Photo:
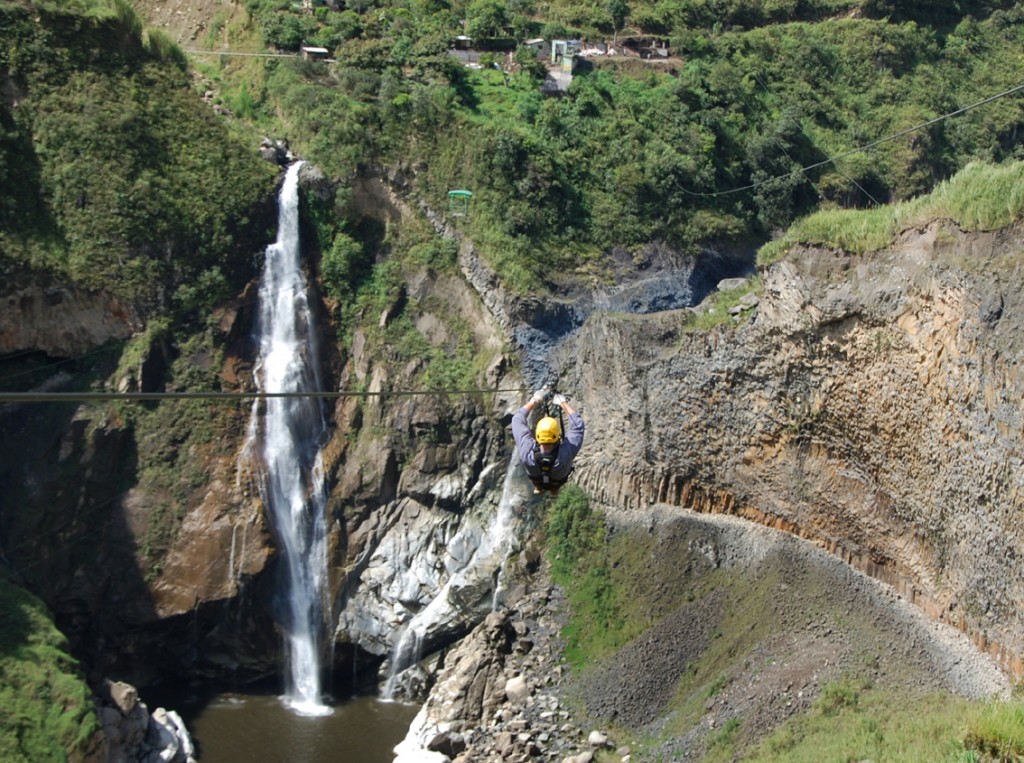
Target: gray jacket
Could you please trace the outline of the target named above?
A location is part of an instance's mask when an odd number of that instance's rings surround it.
[[[572,463],[583,444],[585,425],[582,417],[577,411],[570,415],[562,438],[559,443],[556,459],[549,474],[550,479],[555,482],[563,482],[572,470]],[[529,476],[534,477],[541,477],[541,470],[537,464],[534,452],[537,446],[533,433],[528,424],[528,410],[522,406],[514,415],[511,424],[513,437],[521,460]]]

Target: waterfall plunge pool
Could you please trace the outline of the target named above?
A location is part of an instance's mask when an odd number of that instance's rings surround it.
[[[403,740],[421,705],[380,700],[376,695],[359,696],[330,704],[331,713],[318,716],[303,716],[289,707],[285,697],[270,693],[225,692],[206,696],[193,695],[161,699],[161,704],[180,713],[195,743],[200,763],[392,763],[394,757],[393,747]],[[151,709],[159,706],[146,701]]]

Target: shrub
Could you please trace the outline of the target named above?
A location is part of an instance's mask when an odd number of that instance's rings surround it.
[[[37,763],[82,758],[93,736],[99,728],[91,693],[82,677],[77,662],[69,656],[67,640],[57,629],[42,602],[12,582],[0,567],[0,710],[0,759],[10,763]]]

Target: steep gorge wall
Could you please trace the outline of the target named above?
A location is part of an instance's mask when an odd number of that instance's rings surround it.
[[[934,616],[967,629],[1013,673],[1020,675],[1024,627],[1016,605],[1024,594],[1020,563],[1021,373],[1021,230],[966,235],[937,223],[925,231],[911,231],[891,250],[859,257],[815,249],[795,250],[764,274],[765,289],[751,322],[702,332],[690,331],[686,308],[639,314],[614,312],[639,293],[659,296],[640,311],[664,304],[657,274],[693,290],[694,267],[654,251],[654,268],[555,309],[508,294],[466,240],[459,249],[462,274],[410,273],[404,286],[418,330],[437,348],[463,340],[450,331],[451,316],[474,329],[472,341],[489,358],[485,385],[501,389],[524,386],[508,347],[530,354],[534,323],[542,328],[546,378],[571,394],[588,419],[588,437],[575,478],[598,502],[639,512],[655,501],[744,516],[813,540],[867,573],[887,581]],[[26,419],[26,431],[53,433],[29,458],[38,464],[26,483],[42,501],[46,490],[75,470],[92,475],[80,495],[67,498],[67,513],[99,505],[105,510],[64,530],[66,543],[90,541],[96,552],[87,559],[46,557],[38,561],[23,547],[20,563],[38,566],[57,583],[50,601],[65,627],[84,642],[99,637],[97,669],[137,667],[161,653],[157,670],[176,664],[204,674],[273,672],[280,648],[263,602],[270,599],[276,551],[257,497],[235,466],[244,433],[195,454],[209,478],[192,496],[176,539],[158,574],[146,576],[130,555],[161,495],[113,489],[137,444],[115,415],[101,422],[70,413],[55,424]],[[348,612],[337,632],[336,660],[345,668],[357,649],[380,661],[394,644],[396,630],[432,596],[427,575],[412,596],[403,588],[412,565],[384,559],[391,548],[432,565],[471,505],[492,500],[509,453],[507,419],[523,398],[517,393],[450,398],[387,396],[390,390],[416,389],[422,359],[396,361],[357,330],[333,374],[337,387],[386,394],[337,401],[325,455],[329,483],[334,613]],[[245,384],[249,360],[231,343],[245,331],[245,309],[225,314],[222,379],[229,385]],[[371,179],[360,192],[367,214],[377,211],[397,223],[409,212],[387,185]]]
[[[1024,619],[1017,605],[1024,596],[1024,534],[1021,529],[1024,383],[1018,361],[1024,337],[1020,289],[1024,232],[1019,228],[991,234],[963,234],[938,221],[926,230],[908,231],[892,249],[860,257],[817,249],[795,250],[764,274],[764,292],[754,318],[744,325],[690,333],[685,326],[686,310],[648,316],[594,315],[560,358],[564,376],[578,392],[591,427],[576,479],[600,502],[639,511],[660,500],[704,511],[732,513],[787,530],[824,546],[860,569],[891,584],[933,616],[964,628],[1012,674],[1021,676],[1024,647]]]

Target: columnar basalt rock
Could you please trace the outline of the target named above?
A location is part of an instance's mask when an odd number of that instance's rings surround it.
[[[801,248],[764,273],[764,292],[752,321],[699,333],[688,330],[686,310],[645,317],[596,315],[578,332],[563,371],[580,392],[588,417],[602,423],[588,432],[588,445],[578,461],[578,481],[603,502],[640,511],[652,501],[669,501],[701,511],[734,513],[811,538],[855,566],[893,584],[935,616],[969,631],[1013,673],[1020,676],[1024,651],[1024,620],[1015,604],[1024,594],[1020,564],[1024,537],[1017,522],[1022,503],[1022,375],[1014,358],[1024,339],[1019,288],[1022,230],[973,235],[945,232],[937,222],[923,232],[909,232],[890,250],[860,256]]]

